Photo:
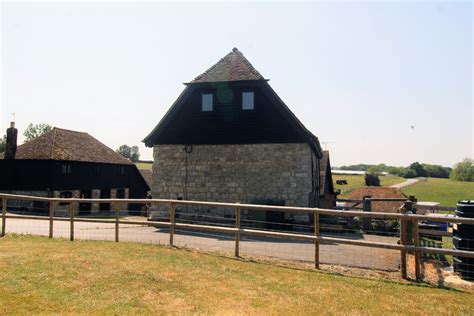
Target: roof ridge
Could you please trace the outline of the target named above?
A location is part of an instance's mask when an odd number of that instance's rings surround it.
[[[244,55],[235,46],[231,51],[223,57],[219,59],[219,61],[214,64],[205,71],[193,79],[190,83],[205,82],[230,81],[247,80],[259,80],[264,79],[262,75],[258,72]],[[230,70],[230,72],[226,72],[218,69],[218,68],[224,66],[225,70]],[[238,64],[245,66],[243,67],[248,69],[239,69]],[[215,71],[213,80],[205,77],[213,77],[211,74]],[[239,58],[237,62],[235,62],[235,58]],[[232,68],[228,66],[232,64]],[[237,69],[231,69],[236,67]],[[229,65],[224,65],[227,63]]]

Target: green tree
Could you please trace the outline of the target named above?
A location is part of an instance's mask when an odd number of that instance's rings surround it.
[[[365,185],[368,186],[380,186],[380,180],[378,175],[374,173],[366,173],[365,176]]]
[[[401,175],[401,176],[405,178],[416,178],[417,176],[417,174],[415,170],[409,168],[405,168]]]
[[[129,159],[131,158],[131,147],[125,144],[123,145],[122,145],[115,151],[117,152],[126,158]]]
[[[136,162],[139,160],[140,156],[139,150],[138,146],[133,146],[129,149],[131,149],[130,155],[130,159],[131,161]]]
[[[418,162],[414,162],[407,168],[414,170],[416,173],[416,177],[426,177],[427,175],[427,174],[422,165]]]
[[[450,175],[450,179],[459,181],[474,182],[474,160],[469,158],[465,158],[462,162],[455,164],[453,170],[452,170]]]
[[[31,141],[32,140],[52,130],[54,126],[48,125],[50,124],[42,123],[36,124],[30,123],[27,128],[24,132],[23,135],[25,138],[25,142]]]
[[[117,152],[126,158],[134,162],[136,162],[139,160],[140,156],[139,150],[138,146],[133,146],[131,147],[125,144],[123,145],[122,145],[115,151]]]

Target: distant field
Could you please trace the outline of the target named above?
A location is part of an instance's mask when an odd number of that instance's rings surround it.
[[[0,239],[0,315],[63,314],[123,315],[128,314],[155,314],[282,315],[326,314],[365,315],[403,314],[424,315],[472,315],[474,308],[473,294],[469,292],[436,288],[420,284],[409,284],[381,279],[374,280],[293,268],[287,268],[264,263],[249,262],[156,245],[87,241],[70,241],[40,237],[10,236]]]
[[[143,162],[139,162],[135,163],[138,169],[148,170],[152,170],[152,167],[153,163]]]
[[[408,195],[415,195],[419,201],[430,201],[437,202],[445,206],[455,206],[458,200],[467,199],[474,199],[474,182],[466,182],[454,181],[447,179],[428,178],[426,181],[421,179],[418,183],[412,186],[402,189],[403,192]]]
[[[365,186],[364,175],[339,175],[333,174],[333,180],[335,188],[341,190],[341,195],[342,197],[347,194],[360,187]],[[380,178],[382,186],[389,186],[406,181],[404,178],[393,176],[381,176]],[[346,185],[337,185],[335,181],[345,179],[349,183]]]

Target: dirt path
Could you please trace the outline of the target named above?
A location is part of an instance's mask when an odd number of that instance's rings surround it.
[[[415,184],[418,182],[418,179],[407,179],[407,180],[401,183],[396,184],[389,187],[401,189]]]

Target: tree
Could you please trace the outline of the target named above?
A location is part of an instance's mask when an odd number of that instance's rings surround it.
[[[459,181],[474,182],[474,160],[469,158],[465,158],[462,162],[455,164],[453,169],[450,174],[450,179]]]
[[[441,178],[449,178],[449,175],[452,169],[447,167],[439,166],[441,165],[422,164],[423,167],[426,172],[428,177]]]
[[[6,135],[4,135],[0,140],[0,153],[1,153],[5,152],[6,148]]]
[[[125,145],[121,145],[116,151],[117,152],[123,156],[128,159],[130,159],[131,155],[131,149],[128,145],[124,144]]]
[[[416,177],[426,177],[427,175],[426,171],[425,170],[422,165],[418,162],[414,162],[407,168],[414,170],[416,173]]]
[[[37,124],[30,123],[27,128],[24,132],[23,135],[25,138],[25,142],[31,141],[32,140],[52,130],[54,128],[50,125],[45,123],[41,123]]]
[[[136,162],[139,160],[140,156],[139,150],[138,146],[132,146],[131,148],[130,159],[131,161]]]
[[[402,172],[401,176],[405,178],[416,178],[417,176],[417,174],[415,170],[408,168],[407,168]]]
[[[123,145],[122,145],[115,151],[117,152],[126,158],[134,162],[137,162],[139,159],[140,155],[138,146],[133,146],[131,147],[125,144]]]
[[[366,186],[380,186],[380,180],[378,175],[374,173],[366,173],[365,176],[365,182]]]

